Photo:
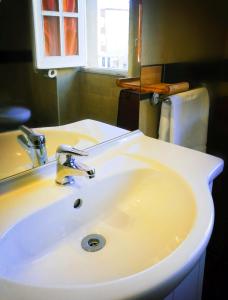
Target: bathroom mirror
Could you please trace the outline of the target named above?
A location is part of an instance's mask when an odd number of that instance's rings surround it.
[[[107,127],[103,133],[100,125],[91,121],[89,127],[83,123],[85,119],[96,120],[111,125],[117,126],[119,96],[121,88],[116,85],[116,79],[122,77],[140,77],[140,60],[138,54],[138,26],[139,0],[114,1],[110,0],[85,0],[87,6],[86,17],[88,21],[87,38],[89,47],[87,53],[92,54],[87,60],[89,65],[85,67],[64,68],[55,70],[37,70],[34,66],[33,26],[31,0],[8,0],[0,2],[0,24],[2,29],[0,35],[0,133],[0,180],[27,170],[36,166],[27,149],[23,145],[23,140],[26,144],[26,135],[18,126],[25,125],[29,128],[35,128],[35,133],[45,135],[48,157],[48,161],[55,159],[55,152],[58,145],[63,143],[70,144],[82,149],[126,132],[124,131],[115,131],[113,127]],[[128,45],[127,66],[126,65],[126,58],[115,58],[113,53],[108,53],[107,46],[104,41],[105,33],[109,34],[108,44],[117,45],[117,30],[119,35],[121,31],[127,32],[127,44],[125,37],[124,46]],[[112,23],[117,19],[115,14],[119,11],[121,23]],[[48,4],[48,0],[40,0],[44,6]],[[102,34],[95,41],[94,37],[99,32]],[[94,53],[101,56],[97,59],[93,58]],[[67,1],[70,5],[78,1]],[[123,40],[119,39],[119,45],[123,44]],[[129,30],[124,27],[123,19]],[[63,0],[55,0],[56,4]],[[102,27],[97,32],[98,25]],[[97,44],[99,39],[101,44]]]

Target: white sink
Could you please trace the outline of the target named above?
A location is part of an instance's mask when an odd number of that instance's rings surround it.
[[[4,300],[32,300],[56,299],[60,300],[91,299],[130,299],[150,295],[151,299],[160,299],[169,293],[189,272],[204,252],[211,234],[214,214],[209,185],[222,169],[223,164],[220,159],[198,152],[148,138],[139,133],[132,133],[127,137],[115,142],[94,148],[89,158],[84,158],[84,162],[97,168],[95,179],[78,178],[77,183],[71,186],[60,186],[54,183],[55,173],[54,164],[36,171],[32,174],[8,183],[4,186],[5,192],[0,198],[0,291]],[[95,252],[88,252],[82,248],[82,239],[92,234],[97,234],[106,239],[103,248]],[[81,202],[75,209],[74,204],[78,198]]]
[[[191,189],[177,175],[165,170],[160,171],[156,170],[138,169],[131,172],[122,173],[93,183],[81,189],[74,195],[32,214],[18,223],[8,231],[0,241],[0,272],[5,276],[25,283],[40,284],[46,286],[51,285],[88,284],[111,280],[131,275],[146,269],[155,264],[171,253],[186,237],[193,225],[196,213],[194,198]],[[92,233],[100,233],[106,240],[106,246],[98,253],[90,255],[81,248],[81,241],[83,237]],[[74,210],[74,201],[78,198],[82,199],[83,203],[80,208]],[[8,253],[10,248],[13,253]]]
[[[37,128],[33,129],[37,132],[44,134],[46,138],[46,143],[48,158],[49,162],[55,159],[55,152],[59,144],[66,144],[74,146],[80,149],[86,148],[127,132],[119,128],[115,130],[115,127],[92,120],[85,120],[69,124],[55,127]],[[0,134],[0,179],[11,176],[29,169],[33,167],[30,157],[18,142],[16,137],[23,133],[18,130]]]

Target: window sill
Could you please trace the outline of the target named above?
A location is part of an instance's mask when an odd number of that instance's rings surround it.
[[[79,69],[83,72],[99,74],[114,76],[117,76],[124,77],[128,76],[128,72],[127,70],[119,69],[107,69],[91,67],[82,67]]]

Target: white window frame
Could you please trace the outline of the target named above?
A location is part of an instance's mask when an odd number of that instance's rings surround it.
[[[85,0],[78,0],[78,13],[63,12],[62,0],[58,0],[59,4],[59,12],[51,11],[42,11],[42,0],[33,0],[32,4],[33,10],[34,33],[35,51],[35,67],[38,69],[45,69],[62,68],[82,66],[86,66],[86,23],[85,25],[86,20],[85,16],[86,12],[85,7]],[[45,56],[44,34],[43,27],[43,16],[58,16],[60,21],[60,32],[61,52],[61,56]],[[66,17],[78,17],[78,42],[79,46],[78,51],[79,55],[64,55],[64,25],[63,18]]]

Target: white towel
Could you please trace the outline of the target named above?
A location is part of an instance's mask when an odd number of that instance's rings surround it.
[[[159,129],[159,139],[179,145],[197,150],[199,151],[206,152],[207,136],[208,121],[209,109],[209,97],[207,89],[203,87],[191,90],[181,93],[175,95],[169,96],[170,101],[162,103],[161,115]]]

